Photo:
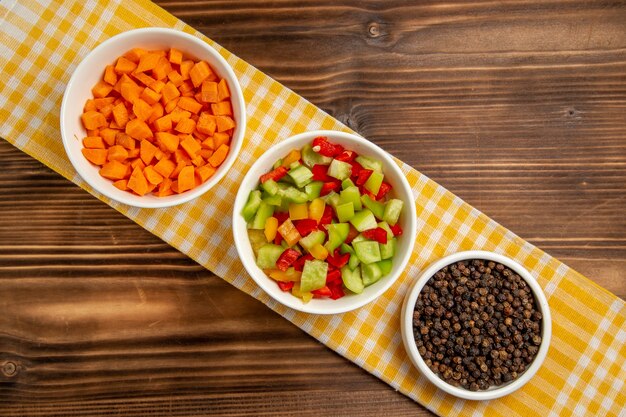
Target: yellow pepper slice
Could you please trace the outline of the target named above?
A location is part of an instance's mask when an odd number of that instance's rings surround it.
[[[326,204],[322,198],[316,198],[310,203],[309,208],[309,218],[314,220],[319,223],[320,220],[323,216]]]
[[[295,204],[297,203],[289,203],[289,219],[293,220],[309,219],[308,207],[307,203]]]
[[[265,237],[268,242],[272,242],[275,238],[277,233],[278,225],[278,219],[274,217],[271,217],[266,220],[264,231],[264,233]]]

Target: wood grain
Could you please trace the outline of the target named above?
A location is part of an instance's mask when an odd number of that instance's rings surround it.
[[[626,297],[626,54],[626,6],[623,2],[377,2],[262,2],[254,0],[235,2],[170,0],[158,4],[426,174],[523,237],[621,297]],[[262,305],[222,281],[144,230],[3,141],[0,145],[0,317],[0,415],[338,415],[431,415],[428,411],[323,346]]]

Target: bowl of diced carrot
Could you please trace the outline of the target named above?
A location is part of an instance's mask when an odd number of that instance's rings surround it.
[[[200,196],[217,184],[235,162],[242,145],[246,124],[245,105],[242,92],[235,73],[224,58],[203,40],[180,31],[163,28],[144,28],[121,33],[103,42],[87,55],[77,67],[68,83],[61,107],[60,124],[63,143],[69,159],[80,176],[96,191],[118,202],[142,208],[160,208],[184,203]]]

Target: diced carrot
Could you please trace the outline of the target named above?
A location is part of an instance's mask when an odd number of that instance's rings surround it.
[[[162,175],[164,177],[169,178],[172,173],[176,167],[175,163],[169,159],[163,158],[156,164],[154,166],[155,171]]]
[[[193,132],[196,126],[196,122],[189,118],[183,118],[185,119],[180,119],[178,123],[176,125],[175,130],[181,133],[185,133],[189,134]]]
[[[196,125],[196,129],[200,132],[211,136],[215,133],[217,126],[215,117],[205,112],[201,114],[201,115]]]
[[[230,141],[230,137],[227,133],[216,132],[213,137],[215,149],[219,148],[222,144],[224,144],[228,145]]]
[[[191,60],[184,60],[180,65],[180,72],[183,79],[184,80],[189,80],[190,78],[190,74],[189,76],[190,71],[193,67],[196,64]]]
[[[146,194],[148,191],[148,186],[147,181],[142,171],[139,167],[135,167],[130,178],[128,182],[128,188],[132,190],[137,194],[141,196]]]
[[[108,96],[108,94],[112,91],[113,87],[113,86],[109,84],[104,81],[99,81],[91,90],[94,97],[98,98],[102,98]]]
[[[165,115],[155,120],[153,124],[154,126],[156,131],[159,132],[168,131],[172,129],[172,120],[170,115]]]
[[[106,163],[107,155],[107,149],[96,149],[82,148],[81,151],[87,160],[96,165],[103,165]]]
[[[178,180],[173,180],[170,186],[170,190],[177,194],[179,193],[178,184]]]
[[[97,109],[96,105],[95,104],[95,100],[93,99],[88,99],[83,109],[84,112],[91,111],[96,111]]]
[[[149,52],[142,55],[141,56],[137,67],[135,71],[138,72],[145,72],[154,69],[162,56],[158,54],[153,52]]]
[[[118,78],[118,82],[114,85],[113,90],[119,93],[121,93],[121,88],[122,84],[127,83],[129,83],[134,86],[139,87],[137,83],[127,74],[123,74],[119,77]],[[120,102],[123,102],[123,99],[120,99]]]
[[[133,169],[133,168],[130,163],[129,164],[127,160],[124,164],[126,167],[126,171],[123,178],[125,179],[129,179],[132,173]]]
[[[166,196],[171,195],[174,193],[171,189],[172,180],[171,179],[166,177],[159,185],[157,196],[162,197]]]
[[[175,168],[172,172],[169,177],[172,178],[177,178],[180,172],[183,168],[187,166],[187,164],[183,161],[179,161],[181,162],[178,162]]]
[[[87,136],[100,136],[100,129],[96,129],[92,130],[88,129],[86,130]]]
[[[163,88],[161,92],[163,104],[166,104],[173,99],[174,99],[180,96],[180,92],[174,84],[170,81],[168,81]]]
[[[171,83],[172,82],[177,88],[185,81],[182,78],[182,77],[178,71],[173,70],[168,73],[167,77]]]
[[[101,113],[94,110],[91,110],[86,112],[81,115],[82,122],[85,128],[91,130],[99,129],[101,127],[106,127],[107,123],[106,118]]]
[[[109,121],[110,121],[113,115],[112,116],[112,111],[114,106],[111,104],[100,109],[100,112],[104,115],[106,120]]]
[[[140,96],[140,98],[146,102],[151,105],[155,105],[161,99],[161,95],[150,88],[146,87],[147,88],[144,88]]]
[[[199,132],[196,128],[192,134],[195,138],[201,142],[205,140],[209,137],[209,135]]]
[[[114,103],[115,99],[114,97],[104,97],[102,98],[98,98],[94,99],[94,103],[96,107],[96,109],[100,111],[104,108]]]
[[[194,139],[190,136],[187,136],[185,139],[180,142],[180,146],[186,151],[190,158],[194,159],[197,155],[197,153],[201,148],[200,144]]]
[[[218,83],[211,81],[203,81],[202,85],[201,94],[201,102],[214,103],[218,102]]]
[[[230,93],[229,88],[225,79],[221,79],[219,83],[218,84],[218,101],[220,102],[226,100],[226,99],[231,97]]]
[[[158,61],[156,66],[152,71],[153,77],[157,80],[162,80],[166,78],[168,73],[172,71],[171,63],[163,56],[161,56]]]
[[[113,146],[115,143],[115,136],[119,131],[115,129],[107,128],[100,130],[100,135],[105,143],[109,146]]]
[[[158,148],[157,149],[154,156],[154,157],[157,161],[161,161],[164,158],[168,158],[169,156],[169,154],[167,154],[162,151]]]
[[[187,110],[193,113],[197,114],[202,108],[202,104],[197,102],[194,98],[188,97],[181,97],[179,101],[178,102],[178,106],[182,109]]]
[[[211,109],[212,113],[216,116],[232,116],[232,110],[231,105],[229,101],[222,101],[222,102],[211,104]]]
[[[166,102],[168,103],[164,105],[164,108],[166,113],[170,113],[177,108],[177,104],[179,99],[178,97]],[[162,100],[163,102],[163,97]]]
[[[229,151],[229,146],[227,145],[222,144],[222,145],[218,147],[210,158],[209,157],[208,163],[212,166],[216,168],[224,161]]]
[[[135,63],[139,62],[142,55],[147,54],[145,53],[149,52],[144,49],[140,48],[134,48],[124,54],[123,56],[127,59]]]
[[[138,72],[136,71],[131,74],[136,78],[136,79],[146,86],[149,86],[156,81],[152,77],[142,72]]]
[[[205,165],[195,169],[195,171],[196,175],[200,177],[202,183],[203,182],[204,182],[209,178],[215,173],[216,169],[210,166],[206,165]]]
[[[188,155],[187,152],[182,149],[177,149],[174,153],[174,159],[177,163],[182,162],[184,162],[186,166],[187,165],[191,165],[191,159]]]
[[[116,145],[120,145],[129,150],[135,149],[136,147],[136,143],[134,139],[124,132],[119,132],[116,134],[115,143]]]
[[[83,139],[83,145],[85,148],[104,149],[105,149],[105,144],[101,136],[88,136]]]
[[[181,120],[190,118],[191,114],[190,112],[186,110],[182,110],[181,108],[177,107],[170,113],[170,116],[173,123],[177,123]]]
[[[120,128],[125,128],[126,124],[128,123],[129,119],[128,111],[126,107],[123,103],[118,103],[113,109],[112,113],[117,126],[122,127]]]
[[[196,157],[191,160],[192,164],[196,166],[197,167],[202,166],[206,164],[206,162],[202,156],[201,155],[197,155]]]
[[[133,159],[139,157],[140,155],[140,149],[138,148],[133,148],[135,149],[128,150],[128,157],[129,159]]]
[[[114,186],[119,189],[123,191],[127,191],[128,189],[128,180],[124,179],[122,179],[114,182],[113,183]]]
[[[185,166],[180,172],[178,176],[178,192],[181,193],[185,191],[189,190],[195,187],[195,180],[194,176],[195,170],[193,166]]]
[[[156,132],[155,136],[158,144],[162,151],[172,153],[176,151],[178,147],[179,143],[179,136],[166,132]]]
[[[133,112],[137,118],[143,121],[148,120],[152,113],[152,107],[146,102],[140,98],[137,98],[133,104]]]
[[[236,126],[234,121],[231,117],[227,116],[216,116],[217,131],[219,132],[223,132],[233,128]]]
[[[206,160],[212,156],[214,150],[203,148],[197,153],[201,156]]]
[[[209,137],[202,142],[201,141],[201,146],[205,149],[213,150],[216,148],[215,144],[214,139],[213,137]]]
[[[161,103],[157,101],[152,107],[152,113],[148,121],[149,124],[154,122],[156,120],[164,115],[164,109]]]
[[[158,93],[161,93],[162,89],[164,88],[165,84],[163,81],[159,80],[155,81],[149,85],[150,88]]]
[[[193,96],[194,88],[194,87],[190,81],[184,81],[178,88],[181,94],[182,95],[186,95],[184,94],[191,93]]]
[[[134,83],[126,82],[121,82],[120,93],[125,100],[133,104],[139,97],[142,92],[142,88],[133,82]]]
[[[164,177],[156,171],[155,170],[153,166],[149,165],[145,167],[143,171],[144,175],[149,183],[156,185],[160,184],[164,179]]]
[[[143,172],[143,170],[146,166],[140,158],[135,158],[137,159],[132,160],[130,164],[130,165],[134,171],[135,168],[138,168],[142,170]]]
[[[113,65],[107,65],[105,69],[105,73],[103,78],[105,82],[106,82],[112,86],[116,84],[117,82],[118,77]]]
[[[205,61],[202,61],[195,63],[193,67],[189,70],[189,75],[194,86],[195,87],[200,86],[202,82],[214,75],[207,62]]]
[[[132,72],[136,69],[137,65],[136,63],[124,57],[120,57],[117,61],[116,65],[115,66],[115,71],[119,74],[128,74]]]
[[[99,172],[101,176],[113,180],[117,180],[125,178],[125,176],[127,169],[127,165],[115,160],[113,160],[103,165]]]
[[[144,139],[140,143],[140,157],[146,165],[149,165],[154,157],[156,152],[158,148],[148,141]]]
[[[171,48],[169,52],[169,61],[174,64],[180,65],[182,62],[183,57],[183,53],[179,50],[174,48]]]
[[[109,148],[108,149],[108,154],[107,159],[110,161],[117,161],[121,162],[125,161],[128,157],[128,151],[123,146],[119,145],[115,145]]]
[[[135,139],[141,140],[143,139],[152,138],[154,135],[152,131],[147,124],[143,121],[139,119],[133,119],[127,123],[125,131],[130,136]]]

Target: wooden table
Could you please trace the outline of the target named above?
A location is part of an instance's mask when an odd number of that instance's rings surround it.
[[[441,184],[487,214],[622,298],[626,293],[626,7],[613,2],[489,2],[454,4],[410,2],[215,2],[163,0],[163,7]],[[339,416],[426,415],[430,413],[319,343],[253,299],[230,286],[143,229],[29,157],[0,140],[0,414],[151,415],[335,415]]]

